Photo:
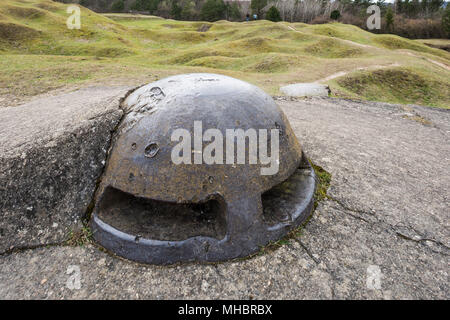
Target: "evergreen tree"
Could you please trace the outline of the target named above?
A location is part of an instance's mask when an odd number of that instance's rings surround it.
[[[386,26],[387,30],[391,30],[393,28],[394,24],[394,15],[392,9],[390,7],[387,9],[386,16]]]
[[[86,7],[90,5],[89,0],[80,0],[79,4],[82,6]]]
[[[202,20],[211,21],[216,21],[224,18],[224,17],[226,10],[226,6],[223,1],[224,0],[207,0],[206,2],[201,9],[201,11],[200,16]]]
[[[399,14],[403,13],[404,8],[403,5],[403,1],[401,0],[397,0],[396,3],[396,12]]]
[[[195,10],[195,3],[192,1],[187,1],[182,5],[181,18],[183,20],[191,20],[195,15],[194,8]]]
[[[281,17],[279,10],[274,6],[273,6],[267,11],[266,15],[266,19],[274,22],[278,22],[282,20]]]
[[[448,4],[442,18],[442,27],[444,31],[447,35],[449,38],[450,36],[450,7]]]
[[[122,12],[124,10],[125,6],[124,1],[122,0],[116,0],[112,5],[111,10],[114,12]]]
[[[177,20],[181,20],[181,18],[182,8],[177,4],[176,0],[172,0],[171,9],[170,14],[173,19]]]
[[[402,7],[403,7],[402,13],[406,15],[410,15],[410,0],[404,0],[403,3]]]
[[[137,0],[131,5],[131,9],[133,10],[142,11],[149,11],[150,13],[154,13],[158,8],[158,6],[160,2],[160,0]]]
[[[419,0],[412,0],[410,4],[410,16],[413,17],[417,17],[421,10],[421,5]]]
[[[424,13],[428,13],[428,11],[430,7],[430,0],[421,0],[421,11]]]
[[[334,20],[340,19],[339,18],[341,15],[339,10],[333,10],[330,15],[330,18]]]
[[[242,19],[242,15],[240,11],[239,7],[237,3],[233,1],[231,5],[227,3],[227,7],[228,17],[230,20],[240,20]]]
[[[261,16],[262,10],[267,4],[268,0],[251,0],[251,8],[255,14],[256,13],[259,16]]]
[[[430,12],[435,12],[439,10],[443,5],[444,4],[444,0],[430,0],[430,2],[429,6]]]

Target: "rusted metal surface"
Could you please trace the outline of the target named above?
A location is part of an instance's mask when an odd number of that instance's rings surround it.
[[[98,190],[92,220],[94,238],[103,246],[126,258],[146,263],[167,264],[183,261],[218,261],[246,256],[256,251],[263,245],[284,235],[293,227],[304,221],[311,211],[315,184],[314,174],[284,114],[270,97],[260,89],[245,82],[224,76],[211,74],[191,74],[171,77],[150,84],[136,90],[122,103],[126,114],[115,134],[104,174]],[[225,129],[278,129],[280,133],[279,140],[279,172],[273,175],[261,175],[261,164],[201,164],[173,164],[170,153],[178,141],[171,141],[171,133],[178,128],[186,129],[194,136],[194,121],[202,121],[203,132],[211,128],[220,130],[225,138]]]

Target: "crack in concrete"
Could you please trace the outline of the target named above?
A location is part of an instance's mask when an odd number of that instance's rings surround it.
[[[11,255],[11,254],[24,252],[38,249],[52,247],[61,247],[68,246],[64,244],[67,241],[63,241],[63,242],[54,243],[40,244],[25,246],[16,247],[0,252],[0,257]]]
[[[219,269],[219,268],[218,264],[214,264],[213,267],[213,269],[218,276],[222,279],[224,280],[228,280],[227,277],[224,276]]]
[[[320,264],[320,261],[316,258],[314,256],[307,246],[303,244],[298,238],[294,238],[294,239],[305,251],[310,258],[318,265]]]
[[[426,244],[427,241],[435,244],[439,247],[443,247],[444,251],[449,251],[450,249],[450,248],[443,243],[437,240],[430,238],[422,238],[416,239],[404,234],[397,230],[394,230],[395,234],[400,238],[408,241],[412,241],[420,244],[426,247],[430,250],[435,253],[440,254],[447,256],[450,255],[448,254],[450,253],[433,250],[430,246]]]
[[[351,212],[366,215],[370,215],[368,216],[374,217],[374,214],[370,212],[365,211],[352,208],[345,204],[341,201],[327,194],[327,198],[332,201],[336,203],[340,206],[346,211],[350,211]],[[358,220],[360,220],[370,224],[370,223],[374,223],[360,216],[352,214],[348,212],[345,213],[347,214]],[[379,220],[375,218],[378,222]]]
[[[112,147],[114,142],[114,135],[117,131],[121,124],[123,119],[126,115],[126,111],[123,104],[127,97],[133,93],[136,90],[143,86],[143,84],[132,89],[128,90],[125,94],[119,101],[118,109],[122,111],[122,114],[120,118],[114,128],[110,132],[109,144],[107,148],[107,154],[106,152],[105,162],[99,175],[96,179],[96,185],[89,205],[86,211],[82,217],[82,222],[85,227],[88,227],[89,221],[91,217],[92,212],[95,206],[95,200],[98,189],[100,185],[101,179],[106,169],[109,156]]]
[[[429,238],[424,238],[417,230],[410,226],[405,227],[412,230],[420,239],[416,239],[402,233],[399,229],[397,225],[392,225],[387,222],[376,217],[374,214],[367,211],[359,210],[351,208],[343,203],[343,202],[331,196],[327,195],[328,199],[336,203],[344,209],[344,213],[348,215],[357,220],[359,220],[371,225],[377,224],[382,225],[385,230],[388,230],[395,234],[398,237],[404,240],[413,241],[423,246],[434,253],[441,254],[446,256],[450,255],[448,253],[440,251],[436,251],[427,244],[427,241],[434,243],[436,246],[440,247],[445,251],[449,251],[450,248],[440,241],[435,239]],[[352,214],[351,212],[361,214],[369,215],[373,217],[374,221],[370,221],[360,216]]]
[[[294,238],[294,239],[303,249],[310,258],[316,263],[316,267],[317,267],[322,271],[326,272],[330,276],[333,281],[332,280],[330,288],[331,290],[331,299],[334,299],[336,295],[335,291],[336,291],[335,287],[336,283],[339,283],[338,279],[335,274],[335,270],[334,269],[329,267],[326,262],[315,257],[314,256],[310,249],[299,239],[298,238]]]

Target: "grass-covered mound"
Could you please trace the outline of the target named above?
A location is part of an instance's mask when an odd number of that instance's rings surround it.
[[[219,21],[215,23],[167,20],[158,17],[126,14],[97,14],[89,10],[81,8],[81,30],[69,30],[66,26],[66,20],[69,15],[66,11],[68,5],[48,0],[1,0],[0,8],[0,94],[32,95],[70,84],[109,82],[122,82],[127,79],[144,82],[172,74],[187,72],[211,72],[227,74],[256,84],[272,94],[279,94],[279,87],[288,83],[318,81],[340,71],[347,75],[329,81],[332,91],[339,95],[394,102],[421,103],[444,107],[448,106],[449,71],[444,67],[450,65],[450,53],[430,47],[420,42],[389,35],[375,35],[353,26],[336,23],[320,25],[309,25],[301,23],[258,21],[238,23]],[[410,74],[411,80],[398,82],[389,71],[391,65],[395,65],[402,71],[401,75]],[[411,89],[418,94],[413,94],[405,87],[417,85],[429,84],[427,91]],[[364,67],[366,71],[356,71]]]
[[[373,71],[358,72],[347,77],[343,77],[337,81],[338,85],[357,97],[362,96],[370,100],[389,101],[399,103],[406,103],[448,107],[445,103],[450,101],[450,94],[449,85],[431,73],[424,71],[415,70],[411,68],[405,68],[400,67],[396,68],[390,68]]]

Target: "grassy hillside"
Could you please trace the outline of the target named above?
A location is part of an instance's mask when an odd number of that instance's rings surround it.
[[[377,35],[366,32],[354,26],[335,23],[322,25],[308,25],[300,23],[274,23],[267,21],[236,23],[221,21],[213,23],[174,21],[156,17],[121,14],[100,15],[82,8],[81,30],[69,30],[66,26],[66,5],[48,0],[1,0],[0,8],[0,95],[29,96],[67,85],[81,85],[93,83],[121,83],[125,81],[144,82],[172,74],[187,72],[212,72],[226,74],[252,82],[273,95],[279,94],[279,87],[288,83],[321,81],[330,85],[333,95],[337,96],[403,103],[415,103],[447,108],[450,106],[450,53],[413,41],[390,35]]]
[[[419,40],[414,40],[416,41],[426,45],[433,48],[436,48],[448,51],[450,51],[450,39],[417,39]]]

